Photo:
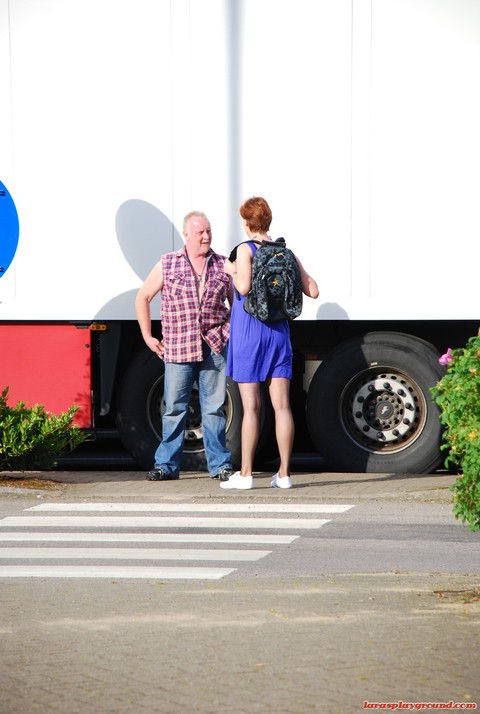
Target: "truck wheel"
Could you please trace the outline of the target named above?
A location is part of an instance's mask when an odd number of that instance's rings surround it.
[[[142,351],[131,363],[124,376],[119,393],[117,416],[117,428],[123,445],[141,467],[146,469],[153,468],[154,453],[161,439],[162,429],[162,417],[164,410],[164,362],[150,351]],[[185,471],[207,471],[207,466],[203,442],[203,435],[198,390],[194,384],[186,424],[181,469]],[[239,467],[241,456],[241,426],[243,413],[238,386],[228,378],[225,406],[227,447],[231,451],[234,468]],[[266,406],[261,411],[262,444],[268,443],[272,432],[268,430],[268,410]]]
[[[117,415],[117,428],[123,444],[141,468],[149,469],[153,468],[155,451],[161,439],[162,427],[162,416],[164,409],[164,362],[150,351],[144,350],[137,355],[126,371],[120,388]],[[199,410],[198,395],[193,392],[185,431],[184,453],[181,466],[183,470],[206,470],[200,422],[197,415]]]
[[[307,423],[314,446],[332,467],[351,472],[432,473],[443,461],[440,450],[442,432],[438,407],[433,403],[429,390],[442,377],[443,371],[438,362],[439,354],[432,345],[416,337],[399,333],[379,333],[367,334],[344,343],[333,350],[322,363],[314,375],[307,396]]]

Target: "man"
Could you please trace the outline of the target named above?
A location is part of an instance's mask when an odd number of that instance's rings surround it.
[[[164,387],[165,409],[162,424],[163,431],[162,440],[156,451],[154,469],[147,474],[147,480],[162,481],[178,479],[187,412],[194,381],[198,382],[204,442],[210,477],[226,481],[232,473],[231,456],[226,446],[224,402],[226,390],[226,356],[229,331],[229,309],[225,301],[232,302],[232,291],[230,279],[223,269],[225,258],[211,250],[212,233],[209,220],[203,212],[193,211],[185,217],[183,227],[185,246],[178,251],[163,255],[146,279],[136,298],[136,313],[144,341],[151,350],[165,361]],[[151,333],[150,303],[159,291],[162,295],[161,315],[163,339],[159,341]]]

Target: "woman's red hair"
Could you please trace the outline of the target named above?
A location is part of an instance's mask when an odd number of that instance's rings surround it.
[[[239,210],[241,217],[246,221],[249,228],[252,232],[258,232],[265,233],[269,230],[272,219],[272,212],[266,200],[261,197],[253,197],[246,200],[242,205]]]

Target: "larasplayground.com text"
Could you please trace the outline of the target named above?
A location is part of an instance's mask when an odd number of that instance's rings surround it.
[[[473,702],[455,702],[451,701],[447,702],[405,702],[401,701],[395,702],[385,702],[379,703],[375,702],[363,701],[363,709],[384,709],[392,711],[399,710],[419,711],[433,709],[468,710],[473,710],[477,709],[477,704]]]

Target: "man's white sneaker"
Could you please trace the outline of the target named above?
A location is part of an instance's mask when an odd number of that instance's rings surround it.
[[[253,489],[253,476],[242,476],[238,470],[230,476],[228,480],[220,483],[220,487],[224,489]]]
[[[273,477],[271,483],[271,487],[278,488],[285,488],[287,489],[292,487],[292,482],[289,476],[280,477],[277,472]]]

